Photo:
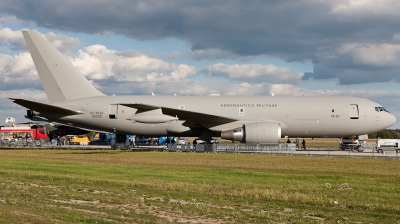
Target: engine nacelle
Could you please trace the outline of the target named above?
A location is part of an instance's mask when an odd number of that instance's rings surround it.
[[[34,111],[32,110],[27,110],[27,113],[26,118],[27,118],[31,119],[35,117]]]
[[[31,110],[27,110],[27,115],[25,117],[29,119],[34,119],[39,113],[35,111]]]
[[[221,132],[221,138],[230,140],[239,141],[243,143],[280,143],[281,135],[281,127],[280,123],[266,122],[260,122],[258,123],[253,123],[244,125],[240,128],[235,129]]]
[[[128,120],[130,120],[141,123],[152,124],[164,123],[176,120],[178,120],[178,118],[163,114],[149,114],[143,113],[145,114],[141,114],[135,115]]]

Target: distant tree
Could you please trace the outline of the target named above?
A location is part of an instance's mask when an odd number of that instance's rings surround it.
[[[398,129],[394,130],[388,129],[387,129],[374,133],[368,134],[368,137],[371,139],[377,139],[378,137],[384,139],[400,139],[400,130]]]

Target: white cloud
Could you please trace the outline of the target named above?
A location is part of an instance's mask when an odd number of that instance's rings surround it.
[[[4,16],[5,15],[1,16],[0,17],[0,26],[1,28],[2,24],[6,24],[12,22],[17,22],[21,23],[21,21],[20,21],[15,17],[17,16],[12,15],[8,15]]]
[[[48,32],[50,33],[44,34],[46,37],[52,44],[55,47],[59,50],[64,54],[69,54],[71,49],[72,49],[80,45],[81,43],[79,39],[71,37],[68,37],[60,34],[56,34],[52,32]],[[20,30],[14,31],[9,28],[4,28],[0,29],[0,42],[10,44],[12,50],[27,50],[27,47],[25,42],[21,31]]]
[[[140,53],[130,51],[120,52],[108,49],[102,45],[93,45],[78,51],[77,55],[71,58],[71,62],[86,76],[90,79],[98,80],[107,79],[113,79],[119,82],[175,82],[196,74],[196,71],[195,67],[184,64],[178,64],[168,63],[158,59],[149,57]]]
[[[347,0],[345,1],[340,1],[340,3],[332,6],[331,13],[338,14],[342,16],[344,15],[351,16],[364,17],[368,16],[391,17],[395,17],[400,18],[400,12],[399,14],[400,6],[400,2],[396,0]]]
[[[288,84],[269,84],[268,87],[270,92],[274,93],[275,96],[335,96],[348,94],[346,95],[353,95],[348,92],[339,91],[339,90],[322,89],[310,90],[303,88],[297,87],[296,85]]]
[[[24,86],[26,87],[30,85],[34,86],[35,83],[38,83],[39,78],[38,76],[31,57],[28,52],[24,52],[13,56],[0,54],[0,76],[2,80],[2,83],[6,89],[20,88]]]
[[[296,73],[291,70],[287,68],[281,67],[277,67],[271,64],[267,65],[257,64],[243,64],[241,65],[237,64],[231,65],[220,63],[207,67],[206,71],[209,76],[218,76],[228,78],[232,80],[235,80],[251,82],[279,83],[298,83],[303,75],[302,73]]]
[[[252,85],[245,82],[241,83],[223,82],[198,81],[196,80],[184,79],[171,85],[171,83],[157,82],[129,83],[123,84],[119,84],[117,89],[109,86],[101,90],[107,93],[112,94],[114,93],[118,95],[127,94],[146,94],[150,95],[152,91],[157,95],[192,95],[199,96],[201,95],[206,96],[210,94],[231,95],[265,95],[268,88],[265,84],[256,84]]]
[[[3,102],[2,100],[2,105],[5,105],[5,103],[11,105],[16,105],[7,98],[17,98],[30,100],[40,102],[48,102],[48,99],[44,91],[40,90],[26,89],[19,89],[21,90],[4,91],[0,91],[0,99],[4,100]]]
[[[20,31],[14,31],[9,28],[3,28],[1,29],[0,30],[0,41],[3,42],[17,42],[26,43],[23,41],[23,37]]]
[[[19,31],[14,31],[9,28],[3,28],[1,29],[0,30],[0,42],[3,43],[8,43],[10,44],[12,49],[17,50],[26,48],[25,42],[24,42],[22,33]]]
[[[178,82],[196,74],[197,72],[195,67],[184,64],[175,64],[152,58],[137,52],[129,51],[120,52],[108,49],[101,45],[93,45],[78,51],[76,55],[70,58],[71,63],[88,78],[92,80],[96,86],[104,80],[115,80],[110,83],[101,83],[111,85],[116,82],[125,83],[137,82],[142,83],[146,82],[155,83]],[[34,89],[41,89],[42,87],[31,57],[27,51],[13,56],[4,54],[0,54],[0,84],[3,88],[8,90],[29,88]],[[67,50],[71,48],[67,46],[75,46],[78,41],[65,38],[62,40],[67,40],[67,44],[62,42],[57,46]]]
[[[56,34],[52,32],[50,32],[46,34],[45,35],[47,39],[47,40],[51,42],[53,46],[57,48],[58,50],[64,54],[69,54],[72,49],[79,46],[81,43],[81,42],[78,38],[68,37],[60,34]]]
[[[294,85],[288,84],[270,84],[269,87],[270,94],[271,92],[276,96],[281,96],[294,95],[292,96],[301,95],[310,95],[310,91],[298,87]]]
[[[398,66],[400,59],[400,45],[386,44],[359,44],[354,43],[350,44],[345,44],[340,47],[337,51],[338,55],[342,55],[346,54],[350,55],[355,64],[363,65],[376,66],[380,67],[385,66]]]

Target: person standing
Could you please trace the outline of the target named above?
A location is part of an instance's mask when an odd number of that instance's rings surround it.
[[[299,138],[297,136],[295,143],[296,143],[296,147],[300,146],[299,145]]]
[[[306,150],[306,143],[305,138],[303,138],[302,145],[302,149]]]
[[[197,138],[193,140],[193,151],[196,151],[197,139]]]
[[[61,137],[59,136],[58,135],[56,141],[57,139],[57,146],[61,146]]]
[[[129,138],[130,147],[132,148],[135,147],[135,136],[131,136],[131,138]]]

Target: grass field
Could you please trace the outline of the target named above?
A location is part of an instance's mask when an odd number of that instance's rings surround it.
[[[197,223],[399,223],[400,219],[400,164],[399,160],[342,158],[323,158],[257,155],[143,152],[131,152],[104,150],[0,150],[0,223],[83,223],[166,223],[170,222]]]

